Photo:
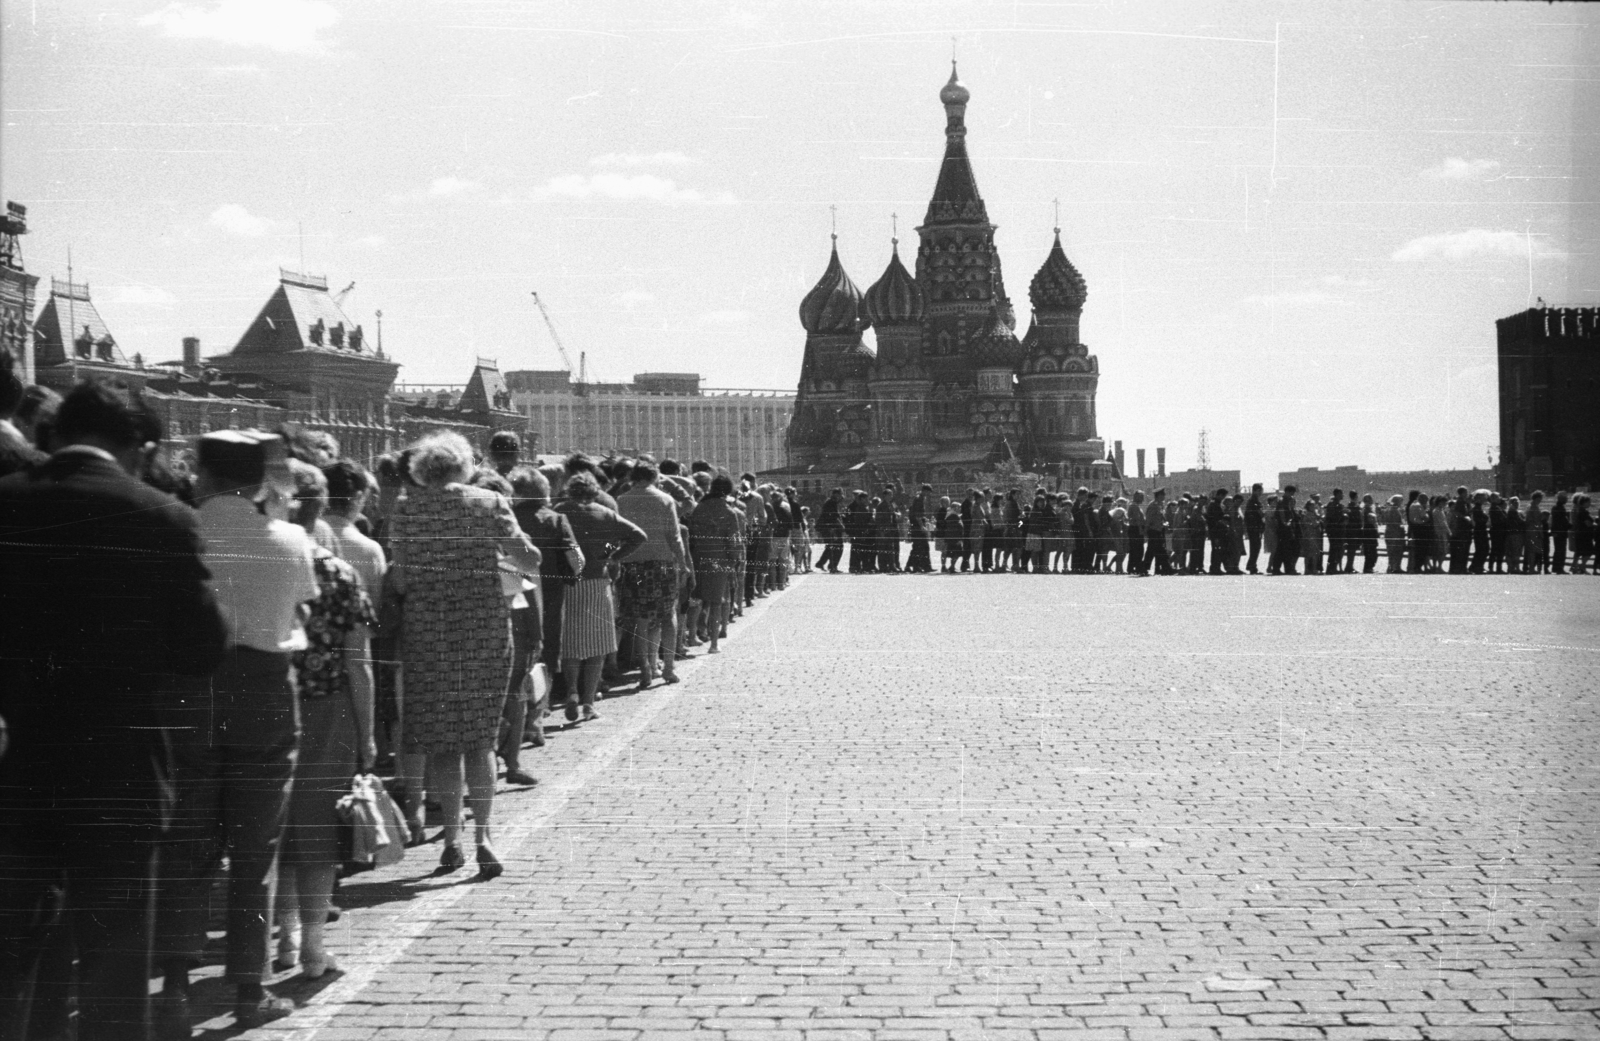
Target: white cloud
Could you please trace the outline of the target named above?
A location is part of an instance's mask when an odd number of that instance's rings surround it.
[[[160,28],[166,36],[184,39],[205,39],[240,46],[257,46],[288,53],[320,54],[328,48],[318,35],[339,20],[338,10],[322,0],[217,0],[208,7],[192,3],[174,2],[143,17],[139,24]]]
[[[590,162],[593,166],[607,168],[649,166],[680,166],[692,164],[696,161],[681,152],[668,151],[652,153],[609,153],[594,157]]]
[[[126,284],[110,287],[108,299],[110,303],[137,306],[151,306],[170,309],[176,305],[176,298],[169,292],[159,287],[145,284]]]
[[[1321,290],[1292,290],[1268,294],[1253,294],[1243,298],[1243,303],[1278,306],[1311,306],[1345,304],[1341,298]]]
[[[1471,229],[1463,232],[1430,235],[1414,238],[1395,251],[1390,258],[1395,261],[1406,262],[1437,260],[1461,261],[1477,257],[1511,256],[1525,257],[1529,250],[1529,239],[1525,234],[1512,231],[1491,231],[1483,229]]]
[[[449,196],[475,190],[481,187],[478,182],[452,175],[435,179],[431,184],[428,190],[428,194],[436,197]]]
[[[1438,164],[1420,171],[1422,177],[1434,180],[1471,180],[1489,176],[1502,165],[1497,161],[1488,159],[1467,160],[1459,157],[1449,157]]]
[[[539,190],[540,194],[580,199],[600,198],[624,201],[650,201],[672,203],[705,203],[728,204],[735,202],[734,196],[724,192],[711,197],[693,189],[678,187],[675,181],[650,174],[625,175],[614,173],[602,173],[590,175],[572,174],[552,178]]]
[[[616,294],[613,298],[614,302],[625,309],[631,311],[642,305],[654,302],[657,298],[652,292],[639,290],[629,290]]]
[[[230,234],[246,237],[258,237],[266,234],[270,226],[268,221],[250,214],[244,207],[238,204],[226,204],[217,208],[210,216],[209,220],[212,225]]]
[[[730,326],[744,324],[750,317],[750,312],[745,310],[714,310],[700,316],[700,321],[706,324]]]

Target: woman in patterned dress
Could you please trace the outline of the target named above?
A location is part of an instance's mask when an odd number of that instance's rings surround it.
[[[496,773],[494,751],[513,654],[508,601],[502,593],[499,562],[502,555],[523,573],[538,573],[541,555],[520,529],[507,499],[496,491],[467,485],[473,471],[472,447],[459,434],[440,432],[427,435],[412,448],[409,467],[416,484],[397,505],[391,528],[393,563],[390,575],[403,594],[402,766],[411,800],[409,813],[414,829],[419,828],[425,758],[428,773],[440,787],[445,842],[440,871],[454,871],[465,864],[458,842],[461,819],[463,765],[466,773],[467,801],[473,811],[480,877],[493,878],[502,870],[491,844],[490,823]]]
[[[340,855],[335,802],[349,790],[352,773],[369,771],[377,755],[374,734],[374,689],[369,643],[375,612],[353,566],[318,546],[313,563],[319,589],[306,621],[307,649],[293,655],[300,705],[300,740],[288,816],[281,847],[277,901],[279,928],[278,967],[286,968],[296,962],[293,922],[300,921],[302,977],[314,979],[337,967],[324,948],[323,935]],[[291,458],[288,464],[295,481],[296,522],[311,533],[327,504],[328,486],[323,474],[310,465]]]
[[[565,598],[561,643],[562,668],[569,697],[564,710],[569,721],[576,718],[580,704],[585,722],[600,718],[592,705],[599,690],[606,656],[617,651],[615,621],[616,611],[612,582],[615,562],[627,556],[646,541],[646,532],[596,500],[602,492],[593,474],[578,471],[567,480],[564,499],[555,509],[568,519],[584,560],[583,571]],[[570,696],[576,683],[577,703]]]

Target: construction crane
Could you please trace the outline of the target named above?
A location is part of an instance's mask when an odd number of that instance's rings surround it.
[[[574,367],[549,314],[536,291],[530,291],[533,299],[545,323],[553,341],[569,372],[574,371]],[[586,382],[586,352],[580,352],[580,364],[577,368],[578,378],[577,382],[580,395]]]
[[[574,425],[575,449],[582,451],[592,451],[591,436],[592,424],[591,419],[592,403],[587,395],[586,352],[580,352],[580,362],[577,369],[578,377],[575,387],[576,394],[581,400],[576,409],[576,421]],[[530,292],[563,362],[570,375],[574,367],[551,318],[536,290]]]
[[[352,281],[337,294],[335,298],[335,304],[341,306],[348,295],[355,287],[356,283]]]

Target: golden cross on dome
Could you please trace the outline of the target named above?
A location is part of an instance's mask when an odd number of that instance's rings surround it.
[[[898,241],[897,220],[897,213],[891,213],[892,231],[892,245],[897,245]]]
[[[837,239],[837,205],[830,205],[831,225],[831,237],[835,243]]]
[[[1054,228],[1055,234],[1059,235],[1060,231],[1060,205],[1058,197],[1053,200],[1054,208]]]

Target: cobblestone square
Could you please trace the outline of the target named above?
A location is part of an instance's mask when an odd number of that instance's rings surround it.
[[[305,1007],[254,1036],[314,1039],[875,1039],[1565,1039],[1599,1037],[1596,804],[1600,584],[1588,578],[1397,576],[1139,580],[1108,576],[814,576],[759,604],[718,657],[698,657],[679,686],[606,701],[603,722],[558,732],[530,762],[542,785],[497,799],[497,829],[508,872],[492,884],[429,878],[438,846],[416,848],[399,867],[348,881],[333,942],[345,971],[330,983],[284,985]]]

